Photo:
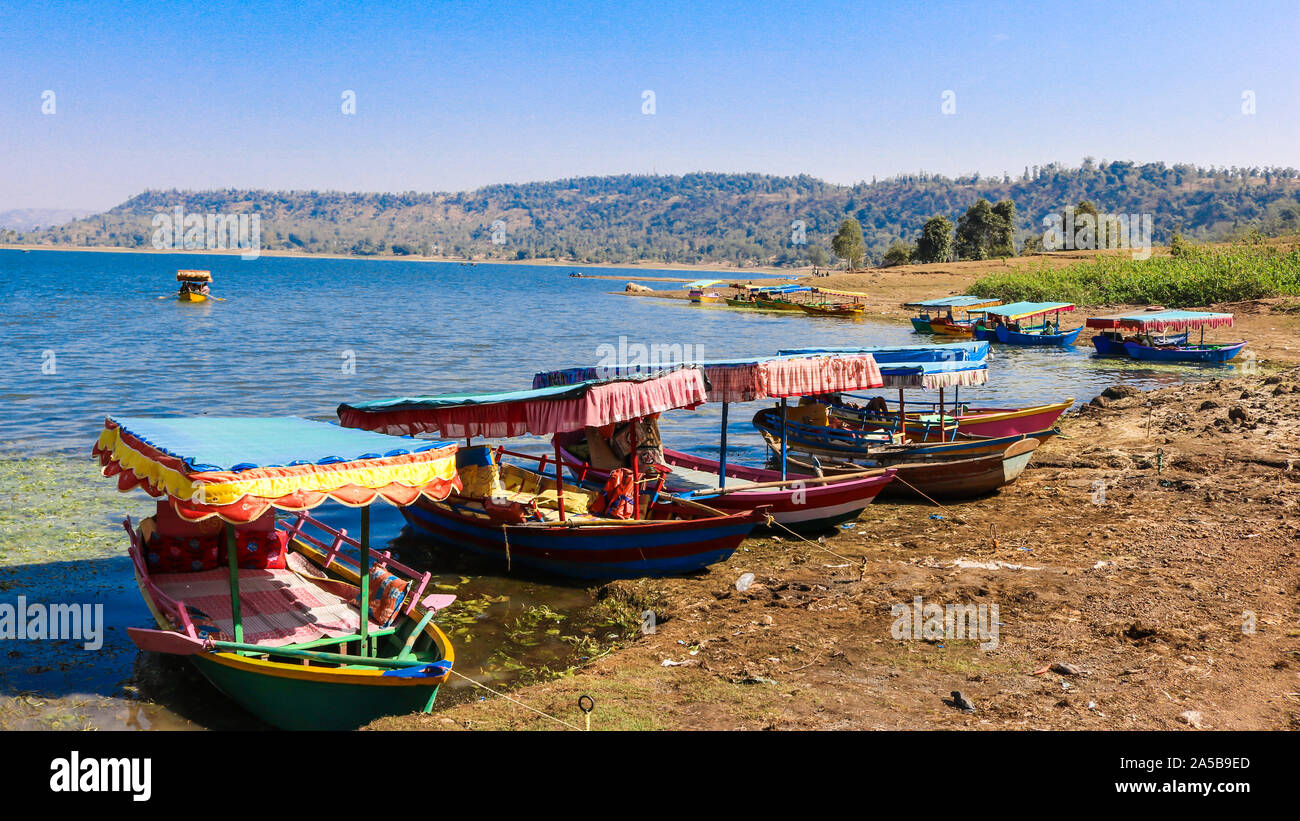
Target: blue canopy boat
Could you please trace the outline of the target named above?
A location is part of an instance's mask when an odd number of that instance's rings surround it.
[[[1060,331],[1060,311],[1074,311],[1074,304],[1059,302],[1018,302],[981,310],[985,317],[975,325],[973,332],[976,339],[1023,346],[1072,346],[1082,330],[1082,326],[1065,332]],[[1054,314],[1054,320],[1050,322],[1046,320],[1046,314]],[[1032,323],[1036,318],[1040,321]]]
[[[961,310],[969,314],[978,309],[1000,305],[1002,300],[968,295],[960,295],[908,303],[904,303],[904,307],[918,309],[918,316],[911,319],[915,333],[934,333],[936,329],[932,323],[942,321],[946,324],[958,324],[954,317],[954,311]]]
[[[1246,345],[1246,341],[1216,345],[1203,343],[1205,327],[1233,326],[1233,314],[1176,310],[1155,309],[1146,311],[1089,318],[1086,325],[1101,330],[1092,340],[1100,355],[1125,355],[1138,360],[1168,362],[1223,363],[1235,357]],[[1186,344],[1192,328],[1200,328],[1201,343],[1193,345]]]
[[[664,480],[641,472],[636,431],[645,417],[676,408],[694,408],[707,400],[703,371],[690,366],[641,378],[603,379],[505,393],[414,397],[341,405],[338,410],[342,425],[392,433],[434,433],[468,440],[456,456],[463,490],[442,501],[420,502],[401,511],[411,527],[438,543],[503,561],[508,571],[516,565],[568,577],[590,579],[632,578],[691,572],[728,558],[752,529],[767,517],[765,510],[745,510],[728,513],[662,492]],[[631,465],[600,492],[564,482],[560,443],[553,435],[625,424]],[[469,445],[470,436],[506,438],[526,435],[551,435],[555,458]],[[536,463],[535,469],[524,468],[519,461]]]
[[[458,487],[454,443],[386,436],[298,418],[161,418],[109,417],[94,448],[105,476],[116,477],[119,490],[141,489],[158,499],[156,513],[137,524],[125,519],[137,584],[160,630],[127,628],[130,638],[143,650],[187,656],[216,688],[267,723],[285,729],[354,729],[381,716],[430,710],[439,687],[450,675],[454,655],[449,639],[431,620],[456,597],[425,594],[432,576],[404,566],[387,553],[370,550],[369,504],[380,499],[398,506],[445,498]],[[306,511],[330,499],[362,510],[360,541],[311,518]],[[277,519],[273,508],[292,514]]]

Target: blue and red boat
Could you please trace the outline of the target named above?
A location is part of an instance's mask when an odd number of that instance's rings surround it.
[[[1145,361],[1223,364],[1237,356],[1247,346],[1245,341],[1222,344],[1205,344],[1204,333],[1206,327],[1233,326],[1233,314],[1152,308],[1142,312],[1133,312],[1088,318],[1086,325],[1101,331],[1092,338],[1099,355],[1124,356]],[[1202,331],[1200,344],[1188,344],[1190,330],[1198,328]]]
[[[675,408],[694,408],[706,400],[705,378],[699,368],[683,368],[643,378],[606,379],[506,393],[404,398],[339,406],[341,424],[382,432],[431,433],[468,440],[457,453],[457,471],[463,489],[444,500],[420,502],[401,511],[414,530],[439,543],[504,562],[507,571],[520,567],[581,579],[637,578],[690,572],[727,559],[767,513],[762,510],[723,511],[664,493],[663,479],[641,471],[635,433],[630,434],[631,468],[612,478],[603,492],[565,482],[558,441],[553,458],[467,444],[473,435],[500,438],[564,433],[626,425],[635,432],[645,418]]]

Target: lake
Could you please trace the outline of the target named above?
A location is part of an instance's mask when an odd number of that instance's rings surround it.
[[[606,345],[683,346],[703,359],[775,354],[778,348],[922,343],[908,323],[811,317],[621,296],[622,281],[568,277],[571,271],[632,277],[709,275],[637,269],[265,257],[247,262],[237,256],[0,250],[0,328],[0,459],[4,464],[6,510],[0,534],[0,602],[69,600],[102,603],[110,630],[100,652],[55,642],[23,642],[0,658],[0,692],[20,697],[0,714],[0,726],[186,727],[247,725],[249,721],[185,666],[137,654],[124,635],[125,626],[152,626],[129,572],[119,519],[147,515],[153,504],[141,493],[119,495],[88,457],[105,415],[297,415],[332,421],[338,403],[405,395],[527,388],[536,371],[595,363]],[[581,587],[510,576],[400,542],[402,559],[434,569],[439,584],[462,599],[452,630],[459,670],[481,681],[505,685],[543,666],[562,668],[583,659],[581,638],[608,640],[613,627],[595,618],[592,595]],[[1236,373],[1096,359],[1091,349],[995,348],[988,386],[962,390],[962,398],[1020,406],[1072,397],[1082,403],[1116,382],[1148,388]],[[660,427],[667,446],[717,455],[719,407],[665,414]],[[758,464],[765,458],[763,442],[749,424],[754,408],[732,408],[729,429],[730,459]],[[174,300],[176,269],[209,268],[217,301],[185,305]],[[374,518],[377,542],[398,538],[403,521],[393,508],[380,504]],[[321,507],[324,520],[357,531],[356,511]],[[70,537],[60,530],[64,516],[87,536]],[[482,696],[463,683],[446,698]],[[522,443],[542,453],[542,441]]]

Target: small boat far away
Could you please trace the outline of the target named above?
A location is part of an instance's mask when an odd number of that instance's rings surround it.
[[[210,295],[210,285],[212,278],[210,271],[204,270],[178,270],[176,274],[177,281],[181,283],[176,299],[181,302],[204,302],[208,300]]]

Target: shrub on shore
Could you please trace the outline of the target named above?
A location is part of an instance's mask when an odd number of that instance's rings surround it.
[[[1164,256],[1138,260],[1125,255],[1107,255],[1061,267],[1052,267],[1042,263],[1010,273],[991,274],[980,279],[970,289],[971,294],[1005,301],[1067,301],[1085,305],[1161,304],[1172,309],[1271,297],[1300,295],[1300,246],[1245,244],[1224,247],[1184,247],[1178,256]]]

